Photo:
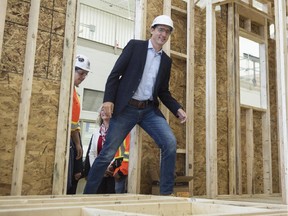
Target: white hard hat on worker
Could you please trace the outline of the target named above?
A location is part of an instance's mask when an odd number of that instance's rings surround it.
[[[78,87],[86,77],[91,70],[90,67],[90,62],[88,58],[85,55],[79,54],[76,57],[75,67],[74,82],[74,86]]]
[[[76,60],[75,67],[77,67],[81,69],[89,72],[91,71],[90,66],[90,62],[88,58],[84,55],[83,54],[79,54],[76,56]]]
[[[174,29],[173,22],[171,18],[169,16],[165,15],[159,15],[161,16],[157,16],[153,21],[151,25],[151,28],[154,28],[158,25],[165,25],[170,27],[171,29],[171,33]]]

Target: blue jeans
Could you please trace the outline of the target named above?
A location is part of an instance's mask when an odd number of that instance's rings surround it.
[[[126,188],[127,190],[126,186],[127,178],[128,177],[126,174],[125,176],[121,176],[120,179],[116,180],[115,181],[115,193],[125,193],[127,192]]]
[[[156,114],[156,108],[152,105],[142,109],[138,109],[128,104],[123,111],[118,115],[110,119],[109,128],[107,132],[105,143],[100,153],[95,160],[89,172],[86,185],[84,189],[84,194],[96,194],[99,185],[106,169],[114,157],[117,150],[127,135],[132,129],[137,124],[147,132],[154,140],[161,150],[160,173],[160,194],[164,195],[173,193],[175,164],[176,158],[176,139],[168,123],[163,117]]]

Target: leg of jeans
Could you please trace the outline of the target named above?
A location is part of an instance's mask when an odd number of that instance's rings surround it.
[[[127,176],[122,176],[119,180],[115,180],[115,192],[118,193],[125,193],[126,191],[126,184]]]
[[[136,112],[130,111],[132,110],[125,109],[121,114],[117,116],[110,119],[109,128],[107,132],[106,139],[105,143],[100,153],[96,158],[89,172],[86,185],[84,189],[84,194],[96,194],[98,187],[107,168],[113,159],[116,152],[129,132],[134,127],[137,122],[138,117]]]
[[[154,140],[161,150],[160,179],[160,194],[169,194],[173,193],[174,181],[174,175],[176,159],[176,139],[169,125],[165,119],[154,112],[154,110],[150,110],[150,111],[144,114],[139,124]]]

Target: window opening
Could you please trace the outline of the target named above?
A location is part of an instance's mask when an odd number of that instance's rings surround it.
[[[265,62],[264,55],[260,54],[260,49],[262,50],[261,44],[243,37],[240,37],[239,49],[240,51],[239,55],[240,59],[239,63],[240,67],[240,101],[242,105],[246,105],[259,108],[267,108],[266,95],[266,69],[262,66],[261,62]],[[263,49],[264,53],[266,51]]]

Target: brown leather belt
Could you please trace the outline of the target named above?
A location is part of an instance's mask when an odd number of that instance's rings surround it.
[[[128,103],[130,105],[134,107],[139,109],[143,109],[152,104],[154,102],[150,100],[141,101],[131,98]]]

